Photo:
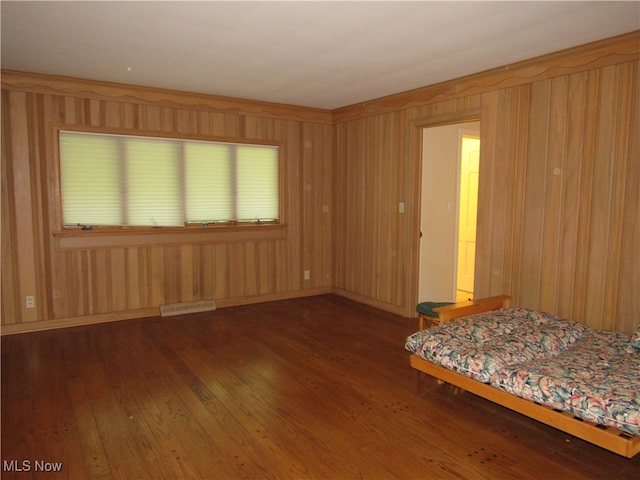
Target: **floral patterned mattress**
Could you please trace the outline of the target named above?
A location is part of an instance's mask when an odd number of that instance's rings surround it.
[[[407,338],[405,346],[408,351],[431,362],[514,394],[600,424],[616,427],[635,435],[640,435],[640,335],[596,331],[583,324],[563,319],[551,314],[519,308],[512,308],[478,314],[417,332]]]
[[[552,358],[506,367],[493,374],[490,384],[513,394],[572,414],[580,418],[604,425],[615,427],[634,435],[640,435],[640,351],[630,345],[631,335],[617,332],[591,331],[585,335],[572,347]]]
[[[477,314],[418,332],[408,337],[405,345],[406,349],[420,357],[488,384],[494,372],[501,368],[556,355],[578,340],[589,329],[585,325],[560,318],[551,314],[518,308],[513,308]]]

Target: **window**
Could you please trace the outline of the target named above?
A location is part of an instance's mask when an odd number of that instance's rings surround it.
[[[64,227],[79,226],[151,226],[155,227],[196,225],[279,222],[278,146],[165,138],[59,131],[61,190]]]

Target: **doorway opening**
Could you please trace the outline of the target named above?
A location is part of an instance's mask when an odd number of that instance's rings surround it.
[[[421,229],[419,273],[419,301],[461,301],[473,298],[476,243],[478,176],[480,157],[480,121],[465,122],[422,128],[422,160]]]

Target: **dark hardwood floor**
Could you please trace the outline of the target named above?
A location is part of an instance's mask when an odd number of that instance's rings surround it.
[[[142,319],[99,325],[2,337],[2,478],[76,478],[157,478],[434,479],[613,479],[640,478],[640,456],[628,460],[420,374],[409,367],[403,339],[415,329],[417,323],[334,296],[324,296],[225,309],[180,317]]]

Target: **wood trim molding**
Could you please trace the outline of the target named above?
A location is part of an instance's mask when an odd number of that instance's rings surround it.
[[[188,108],[192,109],[263,117],[289,119],[324,124],[338,123],[424,105],[434,102],[501,89],[601,67],[640,59],[640,29],[632,32],[463,77],[331,110],[321,109],[178,91],[172,90],[74,78],[70,77],[5,70],[1,71],[2,89],[45,94],[64,95],[93,99]]]
[[[80,326],[134,319],[159,316],[159,306],[134,310],[130,310],[108,313],[65,318],[35,322],[19,323],[0,326],[0,336]],[[261,303],[328,294],[332,292],[330,288],[316,288],[290,292],[225,299],[216,301],[216,308],[222,308]]]
[[[91,315],[86,315],[75,317],[45,320],[34,322],[25,322],[6,325],[2,325],[0,329],[0,336],[48,330],[70,327],[81,326],[125,320],[148,317],[159,315],[159,309],[154,307],[135,310],[130,310]]]
[[[333,110],[333,122],[338,123],[425,105],[431,103],[520,85],[564,75],[640,59],[640,29],[630,33],[587,44],[531,59],[444,82],[363,102]]]
[[[43,94],[66,95],[82,98],[141,104],[151,104],[176,108],[187,108],[193,110],[212,111],[224,113],[261,117],[285,119],[324,124],[330,124],[332,120],[331,110],[266,102],[178,91],[173,90],[82,79],[62,76],[22,72],[11,70],[1,70],[1,89]]]
[[[404,308],[398,306],[359,295],[340,288],[332,287],[331,293],[362,304],[381,310],[407,318],[417,317],[417,314],[413,315],[408,315]]]
[[[117,230],[113,229],[102,231],[98,229],[90,231],[75,230],[68,230],[54,233],[57,249],[105,248],[162,245],[178,244],[190,244],[223,242],[227,243],[232,242],[263,240],[281,240],[285,238],[286,232],[286,225],[256,225],[239,226],[171,228],[158,229],[148,228],[136,230]]]

